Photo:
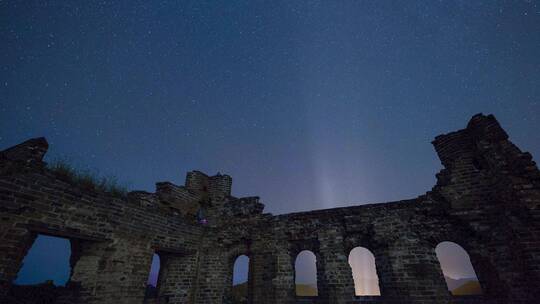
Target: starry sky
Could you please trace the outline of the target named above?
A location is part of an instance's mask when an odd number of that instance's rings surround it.
[[[9,147],[32,137],[45,136],[51,145],[45,160],[66,159],[79,168],[93,170],[104,176],[114,176],[130,189],[153,191],[155,182],[168,180],[183,185],[186,171],[197,169],[212,174],[220,172],[232,175],[234,196],[260,195],[267,211],[275,214],[412,198],[430,189],[441,166],[430,142],[436,135],[463,128],[471,116],[480,112],[495,115],[517,145],[535,156],[540,155],[540,99],[540,5],[539,1],[508,1],[214,1],[0,1],[0,148]]]

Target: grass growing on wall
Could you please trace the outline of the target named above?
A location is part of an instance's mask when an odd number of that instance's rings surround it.
[[[64,159],[57,159],[48,164],[48,168],[60,179],[67,182],[81,186],[83,188],[106,192],[116,197],[125,197],[128,191],[126,186],[119,183],[116,177],[105,177],[89,170],[81,170],[74,167]]]

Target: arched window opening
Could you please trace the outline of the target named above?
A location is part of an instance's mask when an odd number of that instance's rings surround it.
[[[308,250],[303,250],[305,251],[300,252],[296,258],[295,265],[295,288],[297,296],[318,296],[317,280],[317,276],[316,257],[314,253]]]
[[[248,291],[249,269],[249,257],[245,255],[242,255],[236,258],[233,269],[233,280],[232,293],[233,303],[247,303],[248,297]]]
[[[50,283],[59,286],[65,286],[69,279],[71,270],[70,267],[71,245],[68,239],[44,235],[38,235],[23,261],[23,265],[18,274],[17,278],[14,283],[18,285],[29,285],[45,283]]]
[[[462,247],[455,243],[446,241],[438,244],[435,250],[443,272],[447,285],[449,291],[454,295],[475,295],[482,294],[482,290],[468,254]]]
[[[160,258],[158,254],[154,254],[152,260],[150,272],[148,277],[146,290],[145,294],[145,298],[157,298],[158,294],[158,290],[157,289],[159,273],[160,273],[161,262]]]
[[[249,257],[245,255],[241,255],[234,260],[233,275],[233,280],[232,293],[233,303],[247,303],[248,297],[249,263]]]
[[[376,269],[375,258],[371,251],[363,247],[356,247],[349,253],[349,263],[352,270],[356,296],[380,296],[379,281]]]

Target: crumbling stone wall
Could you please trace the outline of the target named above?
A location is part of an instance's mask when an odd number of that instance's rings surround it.
[[[274,216],[263,212],[264,206],[257,197],[239,198],[231,196],[232,178],[226,175],[209,176],[197,171],[188,173],[184,187],[165,182],[157,184],[155,193],[136,191],[120,198],[62,180],[47,168],[42,160],[47,148],[45,139],[34,139],[0,153],[0,299],[9,299],[11,287],[25,255],[38,233],[67,237],[72,241],[72,274],[66,289],[57,289],[56,303],[142,303],[152,255],[157,252],[162,260],[158,284],[158,298],[146,303],[225,303],[231,293],[233,260],[245,253],[250,259],[248,298],[250,303],[536,303],[540,294],[540,173],[530,154],[521,152],[509,139],[494,117],[479,114],[473,117],[465,129],[436,137],[433,144],[444,167],[437,175],[437,183],[431,191],[414,199],[395,202],[314,211]],[[452,241],[462,246],[469,254],[484,293],[480,296],[453,297],[448,290],[434,248],[442,241]],[[356,297],[348,257],[351,250],[359,245],[369,249],[375,258],[381,296]],[[318,297],[301,299],[295,295],[294,260],[301,250],[311,250],[317,257]],[[209,224],[198,224],[195,214],[202,209]]]
[[[72,273],[68,287],[76,292],[79,303],[133,303],[142,302],[151,259],[154,252],[164,252],[179,258],[189,259],[195,253],[202,231],[192,218],[184,218],[181,213],[161,206],[158,193],[154,194],[136,192],[122,198],[114,197],[107,193],[98,192],[58,178],[41,160],[48,146],[44,139],[34,139],[2,152],[0,170],[0,245],[0,288],[2,296],[7,293],[21,266],[22,261],[38,233],[69,238],[72,242]]]

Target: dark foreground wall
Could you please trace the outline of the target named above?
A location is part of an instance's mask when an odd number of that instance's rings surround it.
[[[274,216],[262,213],[263,206],[257,197],[237,198],[231,196],[232,179],[226,175],[209,176],[197,171],[188,173],[184,187],[165,182],[156,184],[156,193],[136,191],[123,195],[108,193],[56,170],[50,170],[42,160],[47,148],[45,139],[34,139],[0,152],[0,303],[16,303],[20,287],[12,286],[23,259],[38,233],[69,238],[72,245],[71,276],[66,288],[53,288],[53,303],[143,303],[152,255],[156,252],[162,260],[156,299],[147,299],[146,303],[227,303],[230,297],[233,265],[237,256],[245,254],[251,257],[247,301],[255,303],[538,303],[540,294],[540,174],[530,154],[522,152],[512,144],[493,116],[475,115],[464,130],[438,136],[433,142],[444,168],[437,176],[437,184],[426,194],[411,200]],[[460,245],[468,252],[484,292],[482,296],[454,297],[448,292],[434,248],[442,241],[451,241]],[[355,297],[351,269],[348,263],[349,251],[358,246],[368,248],[375,257],[381,297]],[[317,258],[318,298],[299,298],[295,296],[294,260],[301,250],[312,250]],[[197,215],[209,221],[204,225],[196,221]]]

